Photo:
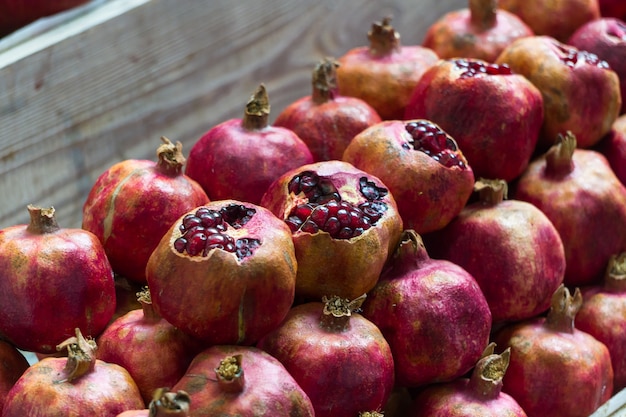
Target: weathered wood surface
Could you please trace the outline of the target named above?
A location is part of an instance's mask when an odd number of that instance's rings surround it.
[[[153,159],[162,135],[183,142],[186,153],[202,133],[215,124],[234,117],[241,117],[245,103],[261,81],[267,86],[274,116],[294,99],[310,93],[310,75],[315,62],[325,56],[337,57],[354,47],[366,44],[366,34],[372,23],[390,14],[404,44],[420,44],[428,25],[445,12],[465,6],[466,0],[315,0],[109,0],[97,5],[61,24],[0,52],[0,228],[29,221],[25,205],[30,203],[56,207],[59,223],[65,227],[80,227],[83,201],[98,175],[114,163],[128,158]]]

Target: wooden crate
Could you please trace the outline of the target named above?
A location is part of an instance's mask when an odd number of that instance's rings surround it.
[[[323,56],[338,57],[351,48],[367,44],[366,34],[372,23],[390,14],[404,44],[420,44],[428,25],[444,12],[466,6],[466,0],[413,1],[409,0],[239,0],[111,0],[93,2],[54,19],[36,23],[0,41],[0,224],[0,228],[28,222],[26,204],[56,207],[59,224],[64,227],[80,227],[84,200],[98,175],[112,164],[127,158],[153,159],[162,134],[182,144],[187,152],[203,132],[217,123],[243,115],[244,104],[261,81],[267,85],[274,116],[292,101],[309,93],[312,67]]]

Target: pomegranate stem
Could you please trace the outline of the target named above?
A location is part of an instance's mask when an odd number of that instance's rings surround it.
[[[337,83],[336,70],[339,66],[338,62],[332,58],[328,57],[319,62],[314,69],[312,76],[312,101],[317,104],[322,104],[333,100],[337,93]]]
[[[495,26],[496,22],[497,8],[497,0],[469,0],[470,19],[472,24],[473,25],[483,30],[486,30]]]
[[[259,130],[268,126],[270,107],[268,94],[264,84],[261,84],[251,97],[247,103],[242,123],[243,128],[247,130]]]
[[[157,168],[164,174],[172,176],[180,175],[183,167],[186,161],[182,151],[182,143],[178,141],[175,145],[166,137],[162,136],[161,139],[164,143],[157,148]]]
[[[386,16],[382,22],[374,22],[371,29],[368,33],[368,38],[370,43],[369,48],[371,55],[378,57],[386,56],[391,54],[400,50],[401,47],[400,42],[400,35],[390,24],[392,19],[391,16]]]
[[[320,326],[325,329],[332,332],[341,332],[347,329],[349,325],[350,316],[360,308],[366,297],[365,293],[359,297],[351,301],[337,296],[323,297],[324,306],[320,320]]]
[[[241,365],[242,355],[236,355],[232,356],[229,356],[221,360],[219,366],[215,370],[219,386],[223,391],[228,392],[235,393],[243,391],[245,384],[244,371]]]
[[[567,175],[572,172],[574,168],[573,155],[577,145],[576,137],[571,131],[567,131],[565,135],[559,134],[556,143],[545,153],[546,163],[546,174],[557,177],[561,177]]]
[[[75,328],[75,336],[67,339],[56,347],[57,351],[67,349],[68,353],[66,365],[64,370],[66,374],[66,378],[56,382],[70,382],[85,375],[94,369],[96,361],[96,346],[95,341],[85,339],[79,328]]]
[[[59,230],[60,228],[57,223],[55,215],[55,210],[53,207],[43,208],[32,205],[28,205],[27,207],[30,217],[30,222],[26,230],[31,233],[38,234],[52,233]]]
[[[141,291],[137,293],[137,299],[140,304],[142,308],[143,314],[144,319],[150,321],[157,321],[161,319],[161,317],[155,310],[151,300],[151,295],[148,287],[146,285]]]
[[[546,317],[545,325],[551,329],[560,332],[573,333],[574,329],[574,323],[575,317],[581,307],[583,302],[582,295],[579,288],[576,288],[573,297],[566,286],[563,283],[554,293],[552,297],[550,309]]]
[[[185,417],[189,416],[191,399],[188,393],[181,390],[175,393],[169,391],[165,388],[160,388],[155,391],[152,400],[149,405],[149,412],[148,417],[157,417],[178,416]]]
[[[618,255],[612,255],[608,263],[604,279],[605,288],[610,291],[617,292],[626,292],[626,252],[623,252]]]
[[[510,347],[500,354],[493,354],[493,344],[490,344],[483,356],[477,363],[470,378],[469,387],[476,396],[485,399],[494,399],[498,397],[502,389],[504,376],[508,367],[510,360]]]
[[[422,237],[414,230],[408,229],[403,232],[400,242],[393,256],[394,267],[397,266],[407,265],[407,267],[413,269],[418,267],[424,262],[430,259],[430,257],[426,249]],[[405,262],[406,259],[410,259],[414,262]]]
[[[496,205],[503,201],[507,198],[508,188],[506,181],[498,179],[494,180],[490,180],[482,178],[475,182],[474,189],[479,195],[479,201],[485,205]]]

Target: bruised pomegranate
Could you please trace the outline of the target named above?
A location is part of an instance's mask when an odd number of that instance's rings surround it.
[[[503,49],[514,40],[522,37],[535,35],[530,27],[514,14],[502,9],[497,9],[497,0],[469,0],[467,8],[460,9],[449,12],[439,18],[436,22],[429,26],[422,45],[435,51],[441,59],[464,58],[474,58],[490,62],[494,62]]]
[[[588,333],[607,346],[609,350],[614,374],[613,386],[616,393],[626,387],[626,252],[622,252],[618,255],[612,256],[608,263],[603,281],[596,285],[583,287],[581,291],[583,298],[583,304],[576,316],[575,325],[577,329]]]
[[[80,330],[76,328],[76,335],[57,346],[57,349],[68,349],[68,358],[45,358],[33,364],[27,369],[8,393],[1,417],[18,417],[29,416],[46,417],[88,415],[103,417],[115,417],[120,413],[127,410],[144,408],[144,402],[135,383],[125,369],[115,364],[110,364],[96,359],[95,354],[97,347],[93,340],[84,338]]]
[[[438,59],[437,54],[430,49],[419,45],[406,46],[401,44],[400,35],[391,24],[391,17],[386,17],[380,22],[374,22],[368,34],[369,45],[357,47],[348,51],[337,59],[340,65],[337,69],[337,78],[340,95],[356,97],[365,101],[374,108],[383,120],[401,119],[404,113],[404,109],[410,97],[411,92],[426,69],[433,65]]]
[[[7,394],[13,386],[29,366],[29,363],[23,354],[14,346],[10,343],[1,339],[0,340],[0,411],[2,410],[5,400]]]
[[[312,83],[312,94],[299,99],[286,107],[275,119],[274,126],[284,127],[293,131],[306,143],[314,157],[315,162],[340,159],[345,148],[355,135],[370,126],[381,121],[380,117],[374,108],[359,98],[338,95],[336,72],[339,63],[331,58],[325,58],[317,64],[313,72]]]
[[[396,386],[417,387],[439,382],[450,381],[462,376],[473,367],[488,344],[492,321],[488,304],[475,279],[466,271],[449,261],[430,258],[420,236],[412,230],[405,230],[401,242],[376,286],[370,291],[364,304],[362,314],[379,328],[391,347],[396,371]]]
[[[315,410],[315,417],[356,416],[359,412],[381,409],[389,397],[394,384],[394,362],[389,345],[378,328],[372,322],[355,312],[364,300],[364,295],[353,301],[334,296],[325,297],[322,302],[309,302],[293,307],[282,324],[262,338],[257,346],[279,360],[309,397]]]
[[[623,232],[626,228],[626,189],[615,175],[604,157],[596,151],[576,148],[576,139],[569,131],[565,136],[561,135],[547,153],[534,160],[519,180],[513,193],[515,199],[526,201],[537,207],[547,216],[558,231],[564,246],[566,265],[564,281],[569,287],[596,283],[603,277],[607,263],[612,255],[626,249],[626,237]]]
[[[606,134],[610,131],[612,124],[619,115],[622,103],[620,91],[619,78],[606,61],[602,60],[596,55],[562,43],[549,36],[533,36],[516,40],[503,50],[496,63],[509,65],[513,72],[523,75],[538,88],[544,98],[544,119],[538,144],[539,149],[544,150],[553,144],[558,134],[572,131],[577,138],[579,147],[586,148],[593,146]]]
[[[613,373],[609,351],[605,345],[590,335],[574,327],[574,321],[583,301],[580,292],[577,288],[573,296],[563,284],[554,293],[548,314],[509,325],[499,330],[494,337],[497,346],[511,347],[511,357],[509,367],[503,379],[503,391],[512,396],[522,407],[530,417],[588,417],[602,404],[610,398],[613,392]]]
[[[9,341],[22,350],[44,353],[54,352],[55,346],[72,335],[76,326],[86,334],[95,337],[106,327],[115,310],[115,286],[112,269],[101,244],[95,235],[82,229],[62,228],[57,224],[54,208],[43,208],[29,205],[30,224],[11,226],[0,231],[0,311],[0,331]]]
[[[543,99],[539,90],[522,75],[514,74],[507,65],[498,65],[475,59],[451,59],[441,61],[427,70],[415,88],[405,113],[405,119],[422,118],[436,123],[457,141],[476,177],[480,177],[510,181],[518,177],[526,167],[535,149],[543,121]]]
[[[212,202],[186,213],[173,224],[154,251],[147,264],[146,275],[155,311],[174,326],[208,344],[252,344],[282,321],[294,300],[297,263],[290,230],[285,223],[263,207],[234,200],[222,200]]]
[[[296,284],[296,294],[300,298],[318,300],[329,294],[353,299],[373,288],[390,252],[395,247],[402,231],[402,222],[394,199],[380,179],[343,161],[324,161],[305,165],[286,173],[270,186],[261,203],[289,226],[292,234],[298,266]]]
[[[149,403],[148,409],[134,410],[128,410],[121,413],[116,417],[172,417],[176,416],[183,417],[190,417],[190,407],[191,397],[184,391],[172,392],[166,388],[157,388],[154,392]]]
[[[115,164],[99,176],[84,203],[82,228],[95,234],[101,242],[114,271],[130,280],[145,284],[145,268],[150,255],[172,223],[182,214],[209,201],[208,197],[199,184],[183,174],[182,170],[185,162],[180,141],[175,146],[168,138],[162,137],[163,144],[157,149],[157,161],[129,159]]]
[[[562,282],[565,270],[565,256],[563,246],[558,232],[547,216],[532,204],[518,200],[505,200],[507,193],[507,183],[501,180],[478,180],[475,187],[479,195],[478,200],[468,204],[454,220],[441,230],[424,237],[425,244],[434,258],[448,260],[462,267],[476,279],[490,307],[493,323],[498,324],[509,321],[516,321],[535,316],[549,308],[551,296]]]
[[[344,152],[342,159],[360,169],[378,177],[388,186],[396,202],[405,228],[411,228],[421,234],[442,228],[457,215],[467,202],[472,192],[474,181],[474,175],[456,141],[436,124],[423,119],[405,121],[385,121],[372,126],[355,136]]]
[[[171,390],[177,391],[182,390],[188,393],[190,398],[190,417],[208,416],[273,417],[311,417],[316,416],[310,399],[282,364],[275,358],[258,348],[250,346],[240,346],[223,345],[210,347],[196,355],[187,372]]]
[[[292,131],[283,127],[271,126],[268,121],[270,110],[269,98],[265,86],[261,84],[247,103],[243,118],[230,119],[211,128],[201,136],[191,149],[187,161],[185,173],[200,184],[212,200],[233,199],[258,204],[267,187],[284,172],[302,165],[313,162],[313,157],[307,145]]]
[[[432,385],[419,392],[413,403],[413,410],[407,417],[446,417],[450,416],[463,417],[527,417],[526,413],[514,398],[502,391],[504,374],[505,376],[510,360],[510,348],[505,349],[501,354],[493,353],[494,345],[490,344],[487,348],[483,357],[478,361],[469,378],[459,378],[453,381],[443,384]]]
[[[622,184],[626,185],[626,115],[622,115],[616,119],[610,132],[598,143],[597,150],[604,155],[612,169]]]

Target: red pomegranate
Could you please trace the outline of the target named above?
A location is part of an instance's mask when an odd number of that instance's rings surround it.
[[[150,292],[146,287],[137,297],[143,308],[131,311],[112,322],[107,327],[97,339],[98,348],[97,358],[105,362],[118,364],[127,370],[137,385],[147,405],[152,398],[156,389],[163,387],[171,387],[183,376],[192,359],[201,350],[201,344],[165,320],[155,312],[151,302]]]
[[[620,82],[620,91],[622,99],[622,105],[620,113],[626,113],[626,22],[616,18],[601,18],[590,21],[578,28],[576,32],[570,37],[567,43],[579,49],[587,51],[596,55],[601,59],[607,62],[610,68],[618,75]]]
[[[146,275],[155,311],[174,326],[209,345],[220,344],[253,344],[263,335],[278,325],[288,312],[294,300],[297,263],[290,230],[285,223],[263,207],[234,200],[223,200],[212,202],[191,211],[175,222],[154,251],[147,264]]]
[[[55,346],[72,335],[76,326],[86,334],[95,337],[106,327],[115,310],[115,287],[112,270],[102,245],[95,235],[82,229],[62,228],[57,224],[54,208],[43,208],[29,205],[30,223],[8,227],[0,231],[0,321],[0,332],[17,347],[23,350],[44,353],[54,352]]]
[[[396,202],[405,228],[409,228],[421,233],[429,232],[440,229],[450,222],[466,204],[472,193],[474,181],[474,174],[463,153],[453,138],[433,122],[423,119],[384,121],[372,126],[355,136],[344,152],[342,159],[360,169],[378,177],[387,185]]]
[[[456,140],[477,177],[511,181],[518,177],[526,167],[535,149],[543,121],[543,99],[539,90],[524,76],[512,73],[509,67],[474,59],[453,59],[441,61],[426,71],[414,90],[405,113],[405,119],[422,118],[436,123]]]
[[[498,5],[501,8],[517,15],[531,28],[536,35],[543,35],[552,37],[562,42],[566,42],[575,30],[587,22],[596,19],[600,17],[600,12],[598,0],[554,0],[550,1],[538,0],[499,0]]]
[[[588,148],[596,144],[603,136],[609,132],[613,123],[619,114],[622,103],[618,76],[607,64],[596,55],[562,43],[549,36],[533,36],[516,40],[503,50],[496,63],[509,65],[513,72],[520,74],[527,78],[541,91],[544,101],[544,119],[538,147],[543,151],[553,144],[558,134],[570,130],[577,138],[579,147]],[[547,15],[552,20],[558,15]]]
[[[24,355],[14,346],[8,342],[0,339],[0,411],[3,409],[6,396],[13,386],[29,366],[29,363]]]
[[[413,403],[413,410],[407,417],[446,417],[450,416],[461,417],[527,417],[526,413],[514,398],[502,391],[504,374],[505,376],[510,360],[510,348],[505,349],[501,354],[493,353],[494,345],[490,344],[486,350],[484,356],[478,361],[469,378],[463,377],[447,383],[428,386],[418,393]]]
[[[68,349],[68,358],[55,358],[49,357],[35,363],[28,368],[8,393],[2,413],[2,417],[17,417],[30,416],[45,417],[68,416],[83,416],[114,417],[126,410],[145,408],[144,402],[136,385],[126,370],[118,365],[106,363],[95,358],[97,346],[93,340],[84,338],[80,331],[76,328],[76,336],[68,339],[59,345],[57,349]]]
[[[565,256],[563,246],[558,232],[547,216],[532,204],[518,200],[506,200],[507,183],[501,180],[478,180],[475,189],[479,195],[478,200],[467,205],[455,219],[442,230],[423,236],[431,257],[448,260],[462,267],[476,279],[490,307],[494,324],[530,318],[549,309],[551,296],[562,282],[565,270]]]
[[[172,417],[176,416],[183,417],[190,417],[190,407],[191,399],[188,393],[184,391],[172,392],[165,388],[157,388],[154,392],[149,403],[148,409],[134,410],[128,410],[121,413],[116,417]]]
[[[620,115],[613,124],[611,131],[598,143],[597,150],[604,155],[614,172],[621,182],[622,184],[626,185],[626,115]]]
[[[410,229],[404,231],[402,240],[376,286],[369,292],[361,314],[376,325],[390,345],[395,365],[396,385],[408,387],[419,387],[434,383],[450,381],[462,376],[473,367],[481,356],[489,341],[492,322],[489,306],[475,279],[466,271],[450,261],[431,259],[419,235]]]
[[[285,368],[278,360],[260,349],[250,346],[241,346],[221,345],[207,348],[195,357],[187,372],[171,390],[176,391],[182,390],[188,393],[190,398],[190,417],[213,416],[270,417],[311,417],[316,416],[310,399]]]
[[[574,319],[583,301],[580,292],[577,288],[573,296],[563,284],[553,295],[551,306],[547,316],[540,316],[504,327],[493,336],[497,346],[512,348],[509,367],[503,379],[503,391],[512,396],[522,407],[529,417],[588,417],[602,404],[610,398],[613,392],[613,373],[610,354],[606,346],[590,335],[574,327]]]
[[[308,300],[318,300],[327,295],[338,295],[345,298],[353,299],[373,288],[390,253],[395,247],[402,231],[402,222],[394,199],[380,179],[343,161],[324,161],[306,165],[287,172],[271,185],[260,203],[285,222],[291,229],[297,262],[296,296]]]
[[[182,169],[185,162],[180,141],[175,146],[168,138],[162,137],[163,144],[157,149],[157,161],[129,159],[115,164],[99,176],[84,203],[82,228],[95,234],[101,242],[113,269],[117,273],[136,282],[145,283],[145,268],[150,255],[173,222],[182,214],[209,201],[208,197],[199,184],[183,174]]]
[[[583,287],[581,291],[583,298],[583,304],[576,317],[575,324],[576,328],[591,335],[606,345],[609,350],[614,374],[613,386],[616,393],[626,387],[626,252],[622,252],[618,255],[612,256],[608,263],[606,273],[602,282],[596,285]]]
[[[257,346],[279,360],[309,397],[315,410],[315,417],[356,416],[360,412],[382,409],[389,397],[394,385],[394,363],[390,347],[380,331],[372,322],[356,312],[365,298],[365,294],[352,301],[335,296],[324,297],[323,302],[307,302],[293,307],[283,323],[260,340]]]
[[[201,136],[191,149],[187,161],[185,173],[200,184],[212,200],[233,199],[258,204],[267,187],[284,172],[302,165],[313,162],[313,156],[305,143],[292,131],[283,127],[273,126],[268,123],[270,108],[269,99],[265,86],[261,84],[247,103],[243,118],[227,120],[211,128]]]
[[[598,0],[600,11],[601,16],[606,17],[614,17],[626,21],[626,3],[622,0]]]
[[[550,220],[558,231],[564,246],[566,263],[564,282],[571,287],[596,283],[602,279],[607,263],[612,255],[626,249],[626,237],[623,232],[626,228],[626,188],[614,174],[605,158],[596,151],[576,148],[576,139],[569,131],[565,136],[561,135],[547,153],[534,160],[519,180],[513,193],[513,198],[528,202],[539,208]]]
[[[430,49],[419,45],[402,45],[400,41],[400,35],[391,24],[391,17],[386,17],[380,22],[374,22],[368,34],[369,45],[353,48],[338,58],[337,78],[340,95],[361,98],[373,107],[383,120],[401,119],[412,90],[426,69],[435,63],[438,59],[437,54]]]
[[[463,58],[474,58],[493,63],[506,45],[519,38],[534,35],[530,27],[514,14],[497,7],[497,0],[469,0],[467,8],[460,9],[449,12],[442,16],[434,23],[429,26],[422,45],[431,49],[442,59]]]
[[[318,63],[313,71],[312,84],[312,94],[301,98],[290,104],[275,118],[274,125],[292,130],[305,142],[313,155],[315,162],[340,159],[345,148],[354,136],[366,128],[381,121],[380,117],[374,108],[359,98],[338,95],[336,72],[339,63],[331,58],[325,58]]]
[[[0,37],[4,36],[20,28],[41,18],[65,11],[86,3],[90,0],[56,0],[52,1],[46,0],[2,0],[0,3]]]

